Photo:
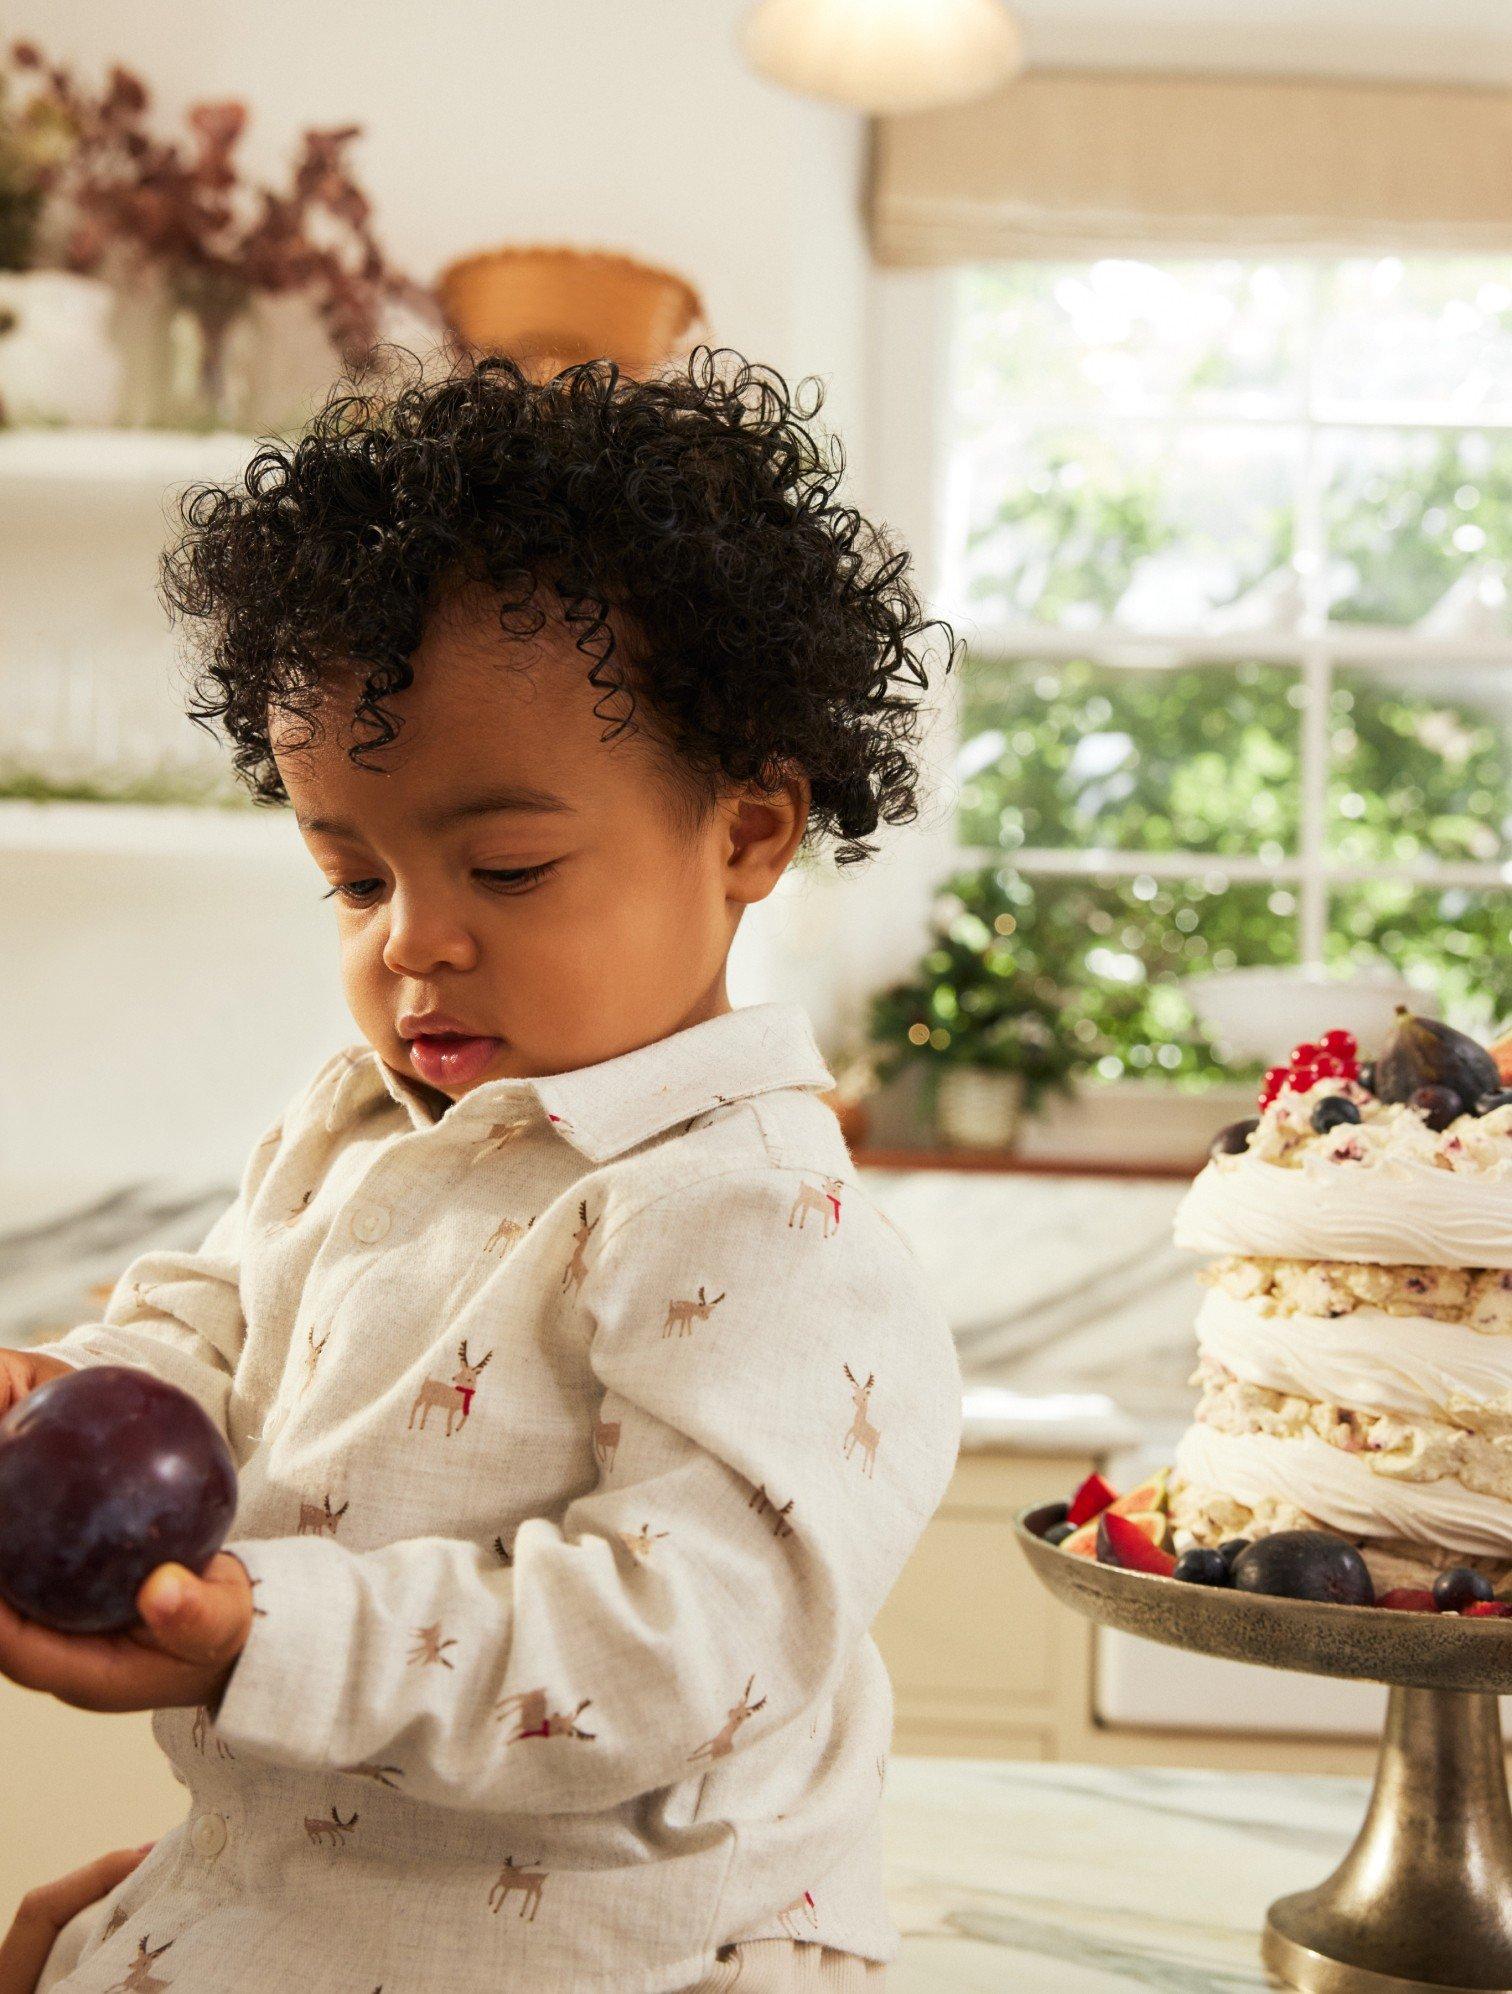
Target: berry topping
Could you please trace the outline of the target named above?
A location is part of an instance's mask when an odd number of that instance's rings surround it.
[[[1481,1601],[1472,1604],[1463,1610],[1463,1617],[1512,1617],[1512,1605],[1498,1601]]]
[[[1494,1598],[1494,1589],[1490,1581],[1480,1573],[1468,1568],[1451,1568],[1439,1574],[1432,1585],[1433,1597],[1439,1610],[1445,1612],[1462,1612],[1474,1604],[1491,1602]]]
[[[1068,1520],[1063,1520],[1046,1528],[1043,1533],[1044,1542],[1058,1546],[1075,1533],[1077,1527]]]
[[[1218,1548],[1220,1554],[1231,1568],[1238,1555],[1249,1547],[1251,1540],[1243,1537],[1238,1537],[1224,1541]]]
[[[1355,1036],[1346,1030],[1335,1029],[1325,1033],[1320,1041],[1321,1049],[1328,1054],[1351,1061],[1356,1057],[1358,1048]]]
[[[1171,1575],[1176,1580],[1212,1587],[1228,1587],[1231,1582],[1230,1566],[1219,1550],[1205,1548],[1192,1548],[1178,1558]]]
[[[1251,1117],[1226,1126],[1214,1137],[1210,1146],[1210,1155],[1214,1157],[1241,1154],[1247,1148],[1250,1137],[1259,1125],[1257,1118]]]
[[[1415,1090],[1409,1098],[1408,1105],[1421,1116],[1432,1130],[1441,1131],[1465,1112],[1465,1103],[1461,1095],[1446,1086],[1426,1085]]]
[[[1311,1127],[1320,1134],[1342,1124],[1359,1124],[1362,1118],[1359,1108],[1344,1096],[1327,1096],[1316,1104],[1311,1115]]]
[[[1438,1612],[1438,1606],[1431,1591],[1411,1588],[1394,1588],[1377,1597],[1376,1604],[1380,1607],[1392,1610],[1420,1612]]]

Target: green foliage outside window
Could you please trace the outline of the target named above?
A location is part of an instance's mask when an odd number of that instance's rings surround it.
[[[1293,881],[1231,882],[1222,861],[1295,859],[1302,809],[1302,686],[1295,666],[1256,661],[1155,668],[997,658],[984,651],[967,657],[961,676],[960,842],[1002,856],[992,891],[1022,894],[1020,936],[1033,932],[1037,973],[1057,988],[1092,1070],[1108,1077],[1154,1071],[1197,1086],[1235,1073],[1197,1027],[1179,982],[1211,970],[1298,960],[1298,887]],[[1275,444],[1229,420],[1230,467],[1210,454],[1190,476],[1240,493],[1228,538],[1179,486],[1181,429],[1166,453],[1098,420],[1098,390],[1066,331],[1082,272],[998,269],[982,273],[968,305],[972,368],[963,374],[963,429],[980,455],[965,552],[965,606],[973,615],[1073,630],[1117,620],[1145,571],[1190,561],[1197,594],[1217,611],[1284,575],[1296,547],[1294,504],[1274,478]],[[1501,864],[1512,855],[1512,712],[1502,670],[1412,663],[1369,667],[1334,663],[1328,720],[1328,858],[1342,865]],[[1494,430],[1412,428],[1319,431],[1325,596],[1334,623],[1402,629],[1430,612],[1474,564],[1510,637],[1498,579],[1512,570],[1512,435]],[[1340,972],[1385,964],[1414,978],[1466,1029],[1491,1030],[1512,1011],[1512,892],[1377,879],[1333,886],[1324,956]],[[1218,333],[1181,382],[1158,380],[1191,410],[1207,385],[1233,391],[1229,355],[1260,353],[1254,388],[1281,399],[1300,376],[1296,300],[1276,305],[1268,343]],[[1199,854],[1200,876],[1180,880],[1014,874],[1013,854],[1026,848]],[[1465,316],[1448,277],[1408,270],[1404,321],[1431,354],[1446,296]],[[1339,265],[1338,294],[1354,313],[1335,355],[1336,394],[1350,387],[1349,341],[1371,340],[1370,268]],[[1126,346],[1101,350],[1102,378],[1154,380],[1174,346],[1169,327],[1138,351],[1141,320]],[[1463,282],[1485,320],[1475,337],[1512,337],[1512,286],[1477,264]],[[1039,428],[1023,388],[1043,378],[1086,408],[1069,440],[1062,421]],[[1221,265],[1202,301],[1250,312],[1258,266]],[[1307,281],[1278,265],[1266,280],[1276,286]]]

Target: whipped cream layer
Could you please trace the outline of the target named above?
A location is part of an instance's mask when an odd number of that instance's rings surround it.
[[[1178,1246],[1198,1252],[1482,1268],[1512,1268],[1512,1176],[1454,1171],[1410,1156],[1383,1157],[1370,1166],[1334,1161],[1321,1149],[1299,1165],[1279,1165],[1248,1153],[1210,1161],[1197,1176],[1177,1210],[1173,1235]]]
[[[1246,1383],[1291,1396],[1352,1409],[1389,1413],[1408,1420],[1445,1421],[1475,1430],[1507,1431],[1512,1410],[1512,1338],[1492,1336],[1458,1323],[1362,1308],[1335,1317],[1272,1313],[1221,1290],[1211,1290],[1196,1319],[1199,1350]]]
[[[1374,1473],[1361,1456],[1345,1452],[1310,1433],[1286,1440],[1262,1434],[1226,1434],[1197,1423],[1185,1433],[1175,1453],[1175,1471],[1193,1490],[1216,1490],[1251,1508],[1278,1499],[1304,1511],[1321,1525],[1348,1536],[1406,1539],[1474,1555],[1512,1558],[1512,1503],[1472,1492],[1448,1477],[1430,1482],[1397,1482]]]

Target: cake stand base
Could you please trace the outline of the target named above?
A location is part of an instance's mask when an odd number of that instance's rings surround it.
[[[1370,1807],[1356,1841],[1336,1871],[1318,1887],[1280,1899],[1271,1906],[1263,1939],[1264,1963],[1283,1986],[1323,1994],[1512,1994],[1512,1821],[1496,1695],[1462,1691],[1392,1686]]]

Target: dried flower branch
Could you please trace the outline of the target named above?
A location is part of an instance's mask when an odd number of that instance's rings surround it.
[[[163,140],[149,126],[150,95],[140,77],[117,64],[98,93],[82,88],[67,65],[48,62],[30,41],[12,44],[11,61],[37,86],[22,118],[68,138],[37,166],[35,182],[55,213],[56,256],[65,268],[91,273],[115,247],[140,264],[161,267],[177,299],[194,307],[210,327],[224,327],[257,294],[308,293],[345,367],[361,368],[377,339],[383,301],[403,300],[442,330],[445,322],[435,292],[391,267],[373,233],[371,204],[352,176],[345,154],[362,127],[306,130],[286,194],[243,181],[236,153],[247,124],[247,107],[235,100],[194,104],[187,113],[188,141]]]

